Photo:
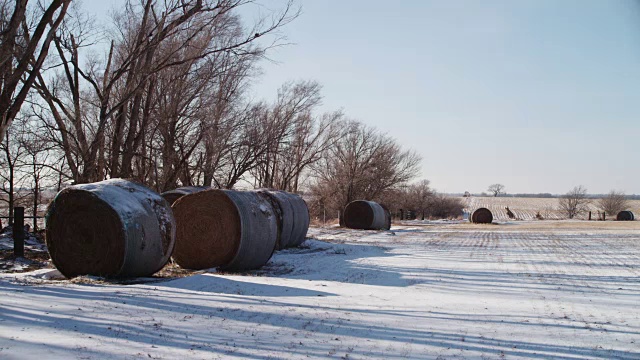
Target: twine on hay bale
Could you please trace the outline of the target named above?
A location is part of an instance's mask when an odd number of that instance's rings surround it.
[[[149,276],[162,268],[171,256],[175,242],[175,224],[169,204],[160,195],[141,185],[123,179],[113,179],[96,183],[72,186],[59,192],[49,206],[46,217],[46,243],[53,263],[60,272],[67,277],[82,275],[91,275],[117,277]]]
[[[201,186],[186,186],[163,192],[161,196],[165,198],[169,203],[171,205],[180,198],[185,195],[209,189],[209,187]]]

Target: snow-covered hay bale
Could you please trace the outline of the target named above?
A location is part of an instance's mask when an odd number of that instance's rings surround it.
[[[470,217],[470,221],[473,223],[484,224],[488,224],[492,223],[493,219],[493,215],[489,209],[485,208],[479,208],[475,210],[474,210]]]
[[[161,269],[167,262],[173,250],[175,242],[175,223],[170,206],[164,198],[144,186],[123,179],[113,179],[96,183],[77,185],[60,191],[49,206],[46,217],[46,243],[53,263],[60,272],[67,277],[82,275],[92,275],[114,277],[126,277],[149,276]]]
[[[277,219],[271,204],[262,196],[255,192],[211,189],[183,196],[172,205],[177,224],[176,247],[173,257],[177,264],[184,268],[193,269],[203,269],[217,267],[228,270],[247,270],[259,268],[268,262],[274,250],[277,237]]]
[[[298,246],[305,241],[309,225],[310,219],[308,208],[306,202],[299,196],[295,194],[282,191],[261,189],[256,192],[266,198],[266,200],[270,202],[274,210],[277,221],[278,229],[278,237],[276,243],[276,249],[281,249]]]
[[[185,195],[209,189],[209,187],[201,186],[185,186],[187,187],[182,187],[172,190],[166,191],[161,194],[169,203],[171,205],[180,198]]]
[[[620,211],[617,215],[617,220],[620,221],[632,221],[634,220],[634,216],[633,212],[624,210],[626,211]]]
[[[390,214],[385,208],[376,202],[363,200],[351,201],[345,208],[344,213],[344,223],[346,227],[354,229],[373,230],[390,230]]]

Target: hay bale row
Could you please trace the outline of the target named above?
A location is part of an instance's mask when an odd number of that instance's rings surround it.
[[[478,208],[472,212],[468,220],[472,223],[484,224],[488,224],[492,223],[493,219],[493,216],[490,210],[486,208]]]
[[[634,215],[631,211],[621,211],[617,214],[617,218],[615,218],[619,221],[631,221],[635,220]]]
[[[66,278],[81,275],[93,275],[111,277],[130,277],[149,276],[161,269],[172,255],[180,266],[192,269],[217,267],[227,270],[246,270],[259,268],[267,262],[275,249],[296,246],[304,241],[309,224],[309,216],[306,204],[299,196],[279,191],[262,190],[257,192],[224,190],[217,190],[201,187],[183,187],[160,195],[141,185],[123,179],[114,179],[96,183],[73,186],[59,192],[49,207],[46,218],[46,240],[53,263]]]
[[[197,221],[198,217],[185,216],[181,215],[188,212],[186,206],[201,206],[205,212],[208,206],[213,211],[230,211],[224,201],[218,201],[196,200],[195,193],[205,192],[206,188],[191,188],[180,192],[174,191],[163,193],[172,196],[176,193],[182,194],[190,205],[180,204],[181,200],[175,200],[173,208],[179,227],[177,238],[178,245],[174,258],[181,267],[198,269],[218,266],[225,269],[234,270],[247,270],[257,268],[265,264],[270,258],[273,251],[300,245],[305,240],[309,226],[309,211],[305,202],[300,196],[284,191],[261,189],[251,192],[241,192],[229,190],[218,190],[226,193],[228,197],[235,198],[239,196],[235,206],[241,208],[250,204],[245,201],[255,202],[252,206],[269,209],[269,213],[263,212],[265,217],[274,218],[276,229],[276,239],[273,247],[268,243],[268,251],[261,252],[254,263],[250,264],[243,261],[237,262],[230,258],[228,254],[207,255],[188,250],[187,248],[199,248],[203,250],[208,247],[202,244],[198,245],[191,240],[182,240],[181,229],[183,224],[186,230],[192,223]],[[264,243],[264,239],[260,239],[262,231],[253,231],[249,229],[241,231],[245,243]],[[224,244],[215,238],[210,238],[212,242],[239,257],[243,256],[241,248],[228,244]],[[232,223],[243,220],[242,216],[234,219],[224,219],[220,221],[225,224]],[[255,195],[263,199],[260,204],[256,203]],[[181,255],[182,250],[190,254]]]
[[[354,229],[371,230],[389,230],[391,225],[391,216],[389,210],[381,204],[372,201],[360,200],[350,202],[345,208],[344,213],[344,223],[346,227]]]
[[[129,277],[148,276],[158,271],[166,264],[174,249],[176,224],[170,206],[160,195],[145,187],[119,178],[96,183],[72,186],[59,192],[49,206],[46,216],[46,242],[52,262],[61,273],[67,277],[82,275],[94,275],[110,277]]]

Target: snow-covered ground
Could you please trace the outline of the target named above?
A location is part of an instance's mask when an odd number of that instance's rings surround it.
[[[481,207],[487,207],[492,213],[495,220],[502,221],[506,221],[510,220],[507,214],[506,207],[509,207],[517,220],[535,220],[538,213],[546,220],[559,220],[567,218],[567,214],[559,209],[559,203],[557,198],[536,198],[514,197],[504,197],[479,197],[461,198],[466,207],[465,211],[469,211]],[[592,219],[597,219],[599,212],[598,203],[598,199],[592,199],[587,206],[587,210],[592,212]],[[638,216],[640,215],[640,200],[628,200],[626,209],[631,211]],[[578,219],[588,219],[588,213],[582,213],[578,215]],[[617,214],[606,214],[607,219],[614,220]]]
[[[175,280],[140,279],[137,284],[127,285],[82,278],[71,281],[50,280],[51,269],[0,275],[0,359],[133,359],[297,358],[390,359],[417,358],[469,358],[640,359],[640,224],[564,222],[517,222],[489,225],[471,225],[464,223],[412,222],[382,233],[329,228],[311,228],[303,248],[277,252],[267,267],[251,274],[234,275],[203,272]]]
[[[20,272],[35,268],[40,268],[44,266],[50,266],[49,256],[47,252],[47,247],[42,241],[38,240],[34,234],[26,232],[25,236],[24,245],[25,254],[29,254],[29,258],[17,258],[13,257],[13,236],[11,227],[6,227],[0,231],[0,273],[9,272]]]

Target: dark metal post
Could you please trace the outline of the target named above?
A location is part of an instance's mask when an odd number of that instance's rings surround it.
[[[14,243],[14,255],[17,257],[24,257],[24,240],[25,236],[24,229],[24,207],[15,207],[14,210],[13,235]]]
[[[592,219],[592,213],[593,212],[589,211],[588,216],[588,220],[591,221]]]

